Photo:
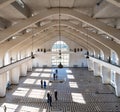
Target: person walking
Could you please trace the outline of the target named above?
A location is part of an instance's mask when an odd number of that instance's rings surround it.
[[[50,99],[50,94],[51,93],[47,92],[47,103],[49,103]]]
[[[55,71],[57,75],[58,71],[58,70],[56,69]]]
[[[7,109],[6,105],[3,106],[4,112],[8,111],[7,110]]]
[[[54,92],[54,96],[56,101],[58,100],[58,93],[56,89]]]
[[[56,76],[55,72],[53,75],[53,79],[55,80]]]
[[[44,81],[44,89],[46,89],[46,81]]]
[[[49,99],[49,105],[52,106],[52,96],[50,94]]]
[[[43,80],[41,80],[41,88],[43,88]]]

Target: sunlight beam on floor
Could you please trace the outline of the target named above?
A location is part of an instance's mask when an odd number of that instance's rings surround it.
[[[44,99],[45,95],[45,92],[46,90],[33,89],[32,89],[29,95],[28,96],[28,97],[40,99]]]
[[[40,73],[34,73],[34,72],[29,76],[38,77],[39,77]]]
[[[74,79],[76,78],[72,75],[67,75],[67,78],[70,79]]]
[[[69,86],[72,88],[78,88],[78,86],[76,82],[69,82]]]
[[[72,70],[66,70],[66,73],[72,73]]]
[[[7,111],[5,112],[15,112],[15,111],[18,107],[18,105],[16,104],[7,103],[3,103],[1,107],[3,107],[5,105],[7,109]],[[0,111],[0,112],[4,112],[5,111]]]
[[[47,77],[45,78],[50,77],[50,73],[41,73],[41,76],[39,77]]]
[[[36,80],[37,79],[31,79],[29,78],[27,79],[22,83],[27,84],[34,84]]]
[[[17,90],[15,90],[15,92],[11,95],[20,96],[26,96],[26,95],[29,90],[29,88],[17,88]]]
[[[38,68],[34,70],[37,72],[40,72],[44,70],[42,68]]]
[[[20,112],[39,112],[39,108],[27,106],[22,106],[20,110]]]
[[[86,104],[86,101],[84,99],[82,94],[80,93],[71,93],[73,102],[84,104]]]

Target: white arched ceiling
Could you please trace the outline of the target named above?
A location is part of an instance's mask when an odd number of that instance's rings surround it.
[[[92,33],[88,31],[87,32],[84,28],[80,27],[77,26],[72,23],[64,21],[62,22],[61,20],[61,24],[71,27],[85,33],[89,33],[87,34],[92,38],[96,40],[94,41],[97,41],[101,43],[103,45],[108,47],[108,46],[112,45],[112,41],[111,41],[108,39],[103,38],[98,35],[94,33]],[[14,47],[18,44],[20,44],[20,42],[24,41],[30,37],[31,37],[32,33],[32,32],[28,32],[30,33],[27,33],[19,38],[15,39],[16,40],[11,41],[8,43],[4,44],[3,48],[5,49],[6,47],[7,50],[12,47]],[[35,33],[37,33],[43,31],[45,29],[58,24],[58,21],[53,21],[55,22],[47,23],[49,24],[38,28],[39,29],[35,29],[37,30],[33,32]],[[71,30],[72,32],[77,33],[77,34],[83,36],[78,32],[76,32]],[[96,39],[97,37],[98,39],[98,40]],[[99,39],[101,41],[98,41]],[[94,43],[93,43],[91,44],[96,44]],[[115,45],[114,47],[116,48]],[[105,51],[105,46],[104,49]],[[108,51],[107,49],[106,52]],[[109,42],[111,43],[108,43]]]
[[[44,9],[46,10],[41,10],[38,15],[36,15],[25,20],[21,21],[21,23],[16,24],[12,26],[7,29],[2,31],[0,35],[1,39],[0,37],[0,42],[4,42],[7,39],[19,32],[25,29],[29,26],[38,22],[45,19],[45,18],[49,18],[48,17],[53,15],[58,14],[59,10],[55,8],[56,9],[52,8],[54,9],[48,9],[50,10]],[[62,8],[61,9],[61,14],[71,16],[73,18],[83,22],[84,23],[85,23],[103,32],[113,38],[118,40],[119,42],[120,38],[119,36],[120,34],[119,30],[118,30],[107,25],[97,20],[87,16],[83,14],[72,9]]]
[[[11,47],[9,46],[8,48],[7,46],[7,49],[11,48],[12,47],[17,47],[12,45],[15,43],[13,42],[11,45]],[[70,32],[73,32],[77,34],[78,35],[79,35],[83,36],[79,33],[71,30]],[[109,50],[106,50],[105,47],[104,47],[103,51],[106,52],[104,51],[105,49],[107,53]],[[101,44],[96,44],[96,46],[98,46],[102,49],[99,45]],[[30,36],[31,38],[31,33],[27,36],[29,37]],[[63,23],[66,24],[69,22],[64,23],[66,22],[62,22],[63,25]],[[22,45],[22,46],[27,44],[28,42],[27,43]],[[92,44],[95,44],[96,42],[95,43],[93,42]],[[57,23],[59,22],[54,22]],[[68,25],[70,26],[69,23]],[[75,25],[70,25],[73,26]],[[38,28],[37,30],[39,31]],[[27,37],[25,38],[27,39]],[[70,29],[69,28],[69,30],[70,30]],[[25,41],[25,40],[24,39],[24,41]],[[29,40],[27,40],[27,41],[28,41]],[[31,41],[31,40],[30,39],[30,41]],[[90,41],[89,40],[89,42],[90,42]],[[19,44],[20,44],[20,43],[19,42]]]
[[[20,45],[20,42],[24,41],[30,37],[31,37],[32,33],[33,32],[28,32],[30,33],[27,33],[24,35],[14,40],[9,42],[9,43],[6,44],[9,45],[13,44],[12,45],[11,47],[9,46],[7,47],[5,42],[4,44],[5,45],[0,47],[4,47],[4,50],[6,45],[7,48],[5,49],[11,48],[13,46],[19,43]],[[99,35],[93,33],[91,33],[95,35],[90,35],[92,34],[84,29],[85,28],[79,27],[77,26],[72,23],[68,22],[64,22],[66,21],[60,23],[63,24],[78,30],[84,33],[88,33],[91,37],[94,37],[97,41],[96,37]],[[42,27],[40,27],[34,32],[35,34],[42,31],[48,27],[48,28],[54,25],[58,24],[58,22],[51,22],[51,25],[49,22],[49,24]],[[110,42],[109,41],[109,40],[106,39],[106,41]],[[101,38],[100,35],[99,38]],[[103,40],[105,40],[104,37]],[[103,42],[101,41],[100,41],[101,43]],[[103,44],[103,45],[107,46],[104,44]]]
[[[24,47],[24,50],[26,48],[30,48],[27,46],[31,46],[32,42],[30,39],[28,40],[25,42],[24,42],[19,46],[15,48],[16,51],[20,50],[19,49]],[[44,41],[45,42],[44,38],[45,40],[45,35],[40,34],[41,35],[37,35],[39,36],[35,37],[34,41],[34,45],[38,44],[37,43],[37,42],[40,43],[38,42]],[[47,38],[48,37],[51,35],[49,33],[56,34],[55,28],[54,30],[50,30],[50,31],[45,33]],[[77,39],[83,43],[78,37]],[[74,36],[73,39],[75,42]],[[84,42],[85,44],[87,43],[85,42]],[[57,34],[58,36],[58,31]],[[76,42],[78,42],[77,40]],[[71,35],[70,34],[70,36],[71,36]],[[52,37],[53,36],[51,36],[51,37]],[[46,41],[47,41],[47,40],[46,39]]]

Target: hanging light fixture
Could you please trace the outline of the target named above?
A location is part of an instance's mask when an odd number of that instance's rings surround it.
[[[60,0],[59,1],[59,39],[60,43],[59,56],[60,62],[58,66],[58,68],[63,68],[63,66],[61,62],[61,57],[62,59],[61,54],[62,56],[61,49],[61,28],[60,30],[61,19],[60,6]]]
[[[37,51],[40,52],[40,49],[38,47]]]
[[[33,39],[34,35],[33,34],[33,27],[32,30],[32,50],[31,55],[31,59],[34,59],[35,57],[33,53]]]

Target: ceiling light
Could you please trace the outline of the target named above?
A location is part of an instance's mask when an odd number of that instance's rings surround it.
[[[58,68],[63,68],[63,66],[61,62],[61,57],[62,59],[61,54],[62,56],[61,49],[61,31],[60,26],[61,28],[60,22],[61,24],[61,20],[60,16],[61,18],[60,7],[60,0],[59,1],[59,36],[60,46],[59,55],[60,59],[59,57],[60,61],[60,64],[59,62]]]

